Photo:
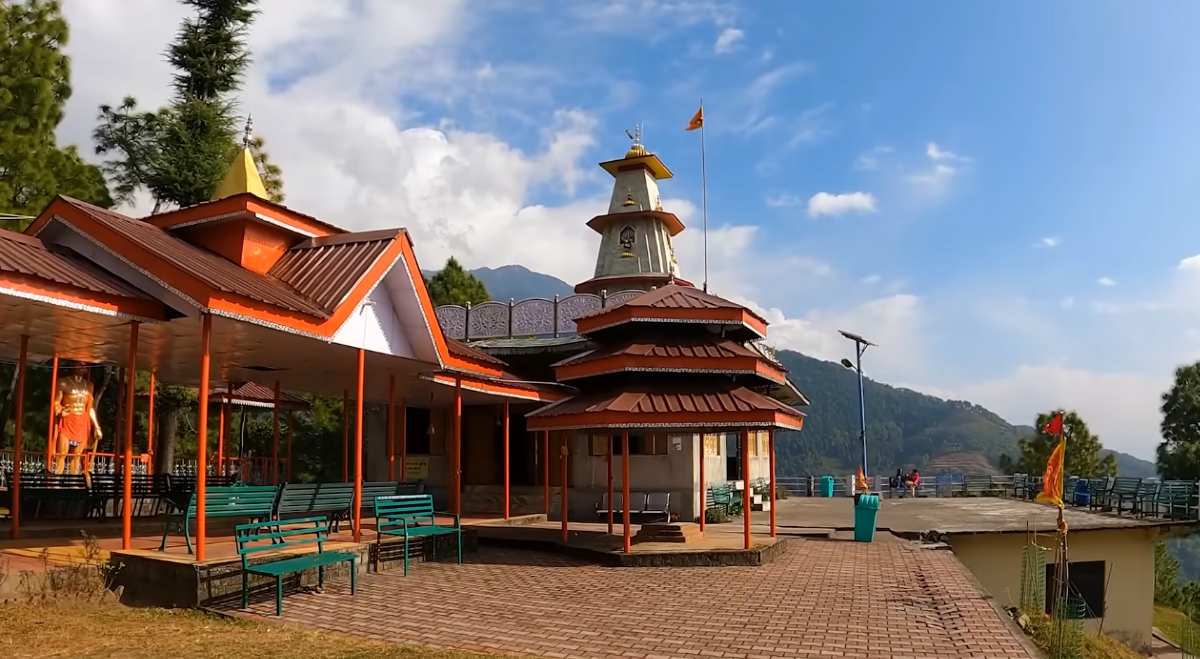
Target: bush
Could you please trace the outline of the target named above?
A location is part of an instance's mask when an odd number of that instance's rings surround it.
[[[724,508],[708,508],[705,513],[705,522],[711,524],[717,524],[729,522],[730,518],[727,512]]]

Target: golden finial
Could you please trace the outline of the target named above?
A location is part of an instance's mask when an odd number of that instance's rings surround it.
[[[642,143],[643,131],[642,125],[640,122],[635,125],[633,129],[626,129],[625,132],[632,143],[629,149],[625,155],[625,158],[631,158],[644,156],[648,155],[648,152]]]
[[[243,148],[249,148],[252,139],[253,125],[252,115],[248,114],[244,128],[242,144]]]

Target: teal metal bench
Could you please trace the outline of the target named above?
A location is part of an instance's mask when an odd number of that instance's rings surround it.
[[[353,483],[343,482],[339,483],[288,483],[283,486],[273,515],[278,519],[297,516],[310,516],[316,514],[324,514],[334,519],[345,517],[353,506]]]
[[[1126,501],[1130,501],[1130,508],[1132,509],[1134,500],[1136,499],[1142,479],[1131,477],[1116,477],[1113,481],[1112,486],[1108,493],[1107,507],[1112,509],[1120,516],[1125,506]]]
[[[273,517],[278,488],[272,486],[237,486],[211,487],[206,489],[206,519],[219,518],[234,518],[254,520],[267,520]],[[164,551],[168,534],[173,522],[180,525],[188,553],[192,553],[190,527],[196,516],[196,496],[194,492],[188,497],[186,506],[168,515],[165,523],[159,550]]]
[[[357,557],[353,552],[324,551],[323,544],[328,541],[330,528],[328,519],[322,515],[289,520],[256,522],[243,524],[235,526],[235,537],[242,566],[242,608],[248,608],[249,586],[249,574],[256,574],[273,577],[275,581],[276,616],[282,615],[283,579],[286,575],[314,568],[318,569],[318,585],[323,587],[325,566],[349,562],[351,595],[356,594],[356,567]],[[281,560],[251,564],[250,557],[261,557],[261,552],[273,552],[270,558],[282,553]],[[316,552],[296,554],[295,549],[306,548],[316,545]]]
[[[403,558],[404,574],[408,575],[409,555],[409,539],[433,537],[441,535],[455,535],[457,539],[457,563],[462,564],[462,545],[461,524],[459,516],[447,512],[442,515],[453,517],[453,526],[438,525],[431,494],[407,495],[376,496],[373,501],[377,535],[375,559],[375,569],[378,573],[383,540],[384,536],[403,537]]]

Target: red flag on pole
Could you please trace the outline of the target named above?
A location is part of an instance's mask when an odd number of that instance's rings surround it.
[[[690,131],[703,128],[704,122],[703,107],[701,106],[689,121],[686,131]]]
[[[1065,464],[1065,436],[1063,432],[1063,417],[1062,413],[1056,413],[1050,421],[1042,427],[1042,431],[1052,436],[1056,436],[1059,440],[1049,457],[1043,477],[1043,485],[1042,492],[1034,499],[1039,502],[1054,505],[1062,510],[1063,507],[1063,487]]]

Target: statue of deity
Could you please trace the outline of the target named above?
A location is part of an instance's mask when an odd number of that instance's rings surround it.
[[[95,442],[99,443],[102,433],[95,410],[92,388],[86,367],[77,367],[72,374],[60,381],[54,405],[54,413],[58,421],[56,432],[56,447],[54,473],[62,473],[69,466],[73,475],[84,472],[84,452],[93,449],[92,438],[93,429]]]

